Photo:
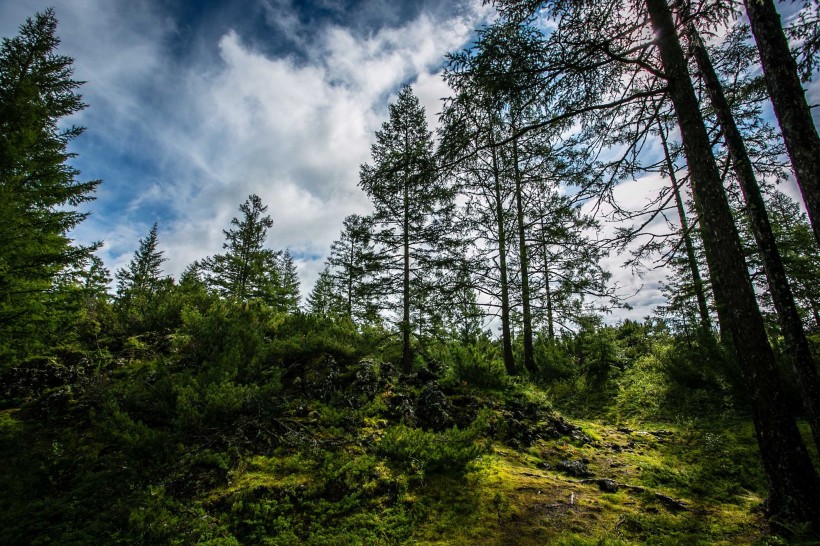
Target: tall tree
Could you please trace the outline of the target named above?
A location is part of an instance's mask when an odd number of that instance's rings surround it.
[[[677,114],[691,176],[695,200],[700,213],[702,234],[715,291],[723,294],[722,301],[732,301],[726,310],[735,348],[751,400],[757,438],[770,486],[769,507],[773,514],[800,521],[820,522],[820,502],[816,495],[820,483],[793,418],[788,412],[786,400],[743,256],[740,243],[691,80],[671,11],[666,0],[644,0],[648,15],[657,36],[657,47],[668,84],[670,98]]]
[[[292,313],[299,309],[300,291],[299,285],[298,272],[294,261],[289,249],[286,249],[276,262],[276,278],[278,282],[276,298],[276,305],[280,310]]]
[[[155,222],[146,238],[139,241],[139,248],[135,251],[134,255],[127,268],[121,268],[117,273],[117,292],[120,299],[126,300],[145,293],[150,293],[156,290],[162,280],[162,270],[161,265],[166,259],[163,255],[163,251],[158,250],[158,238],[157,225]]]
[[[697,66],[704,81],[711,105],[714,110],[730,155],[735,174],[746,202],[746,209],[777,313],[787,348],[795,373],[802,401],[810,422],[815,442],[820,451],[820,382],[800,316],[777,244],[760,187],[742,136],[735,122],[733,114],[706,48],[694,24],[689,23],[686,29]]]
[[[773,0],[743,0],[758,49],[766,83],[772,103],[794,171],[796,180],[800,188],[817,242],[820,244],[820,137],[814,124],[801,82],[796,61],[792,54]]]
[[[692,287],[695,295],[702,332],[711,332],[711,321],[707,304],[705,287],[696,255],[695,246],[687,217],[686,208],[680,190],[680,184],[677,178],[675,165],[669,148],[666,130],[659,118],[658,123],[659,136],[664,154],[664,160],[666,167],[666,173],[670,180],[681,229],[681,235],[683,239],[686,256],[686,263],[692,283]]]
[[[162,276],[162,263],[166,260],[163,255],[163,251],[158,249],[158,240],[157,225],[155,222],[146,238],[139,241],[139,246],[128,266],[117,271],[117,297],[116,306],[120,315],[120,319],[127,333],[133,334],[143,329],[146,316],[157,305],[156,296],[163,287],[167,286],[170,279]]]
[[[439,151],[443,162],[447,164],[447,173],[456,180],[460,192],[466,199],[459,222],[461,236],[470,247],[468,258],[473,274],[461,277],[474,281],[474,287],[498,303],[493,306],[495,316],[500,314],[502,351],[506,371],[510,375],[516,374],[511,327],[510,271],[508,266],[511,224],[510,195],[500,149],[494,144],[499,138],[499,127],[501,123],[492,95],[473,75],[472,70],[463,70],[471,64],[472,56],[466,53],[460,55],[453,55],[444,76],[458,94],[446,102],[442,115],[441,145]]]
[[[328,262],[331,277],[339,296],[343,301],[344,312],[351,319],[358,322],[369,322],[375,319],[378,313],[376,300],[382,293],[379,272],[382,258],[376,251],[372,234],[372,218],[349,214],[344,220],[340,237],[331,246]]]
[[[72,59],[55,53],[60,42],[56,34],[57,22],[53,10],[49,9],[26,20],[15,38],[4,38],[0,50],[0,219],[0,302],[0,337],[8,341],[0,349],[0,358],[12,355],[23,356],[37,350],[48,350],[48,343],[41,343],[49,323],[48,315],[66,311],[58,299],[52,298],[50,293],[57,275],[66,268],[79,267],[99,245],[80,246],[73,243],[68,233],[88,216],[75,207],[89,200],[100,181],[78,182],[79,171],[67,164],[74,155],[68,151],[68,144],[83,132],[83,128],[63,125],[61,120],[85,108],[77,91],[81,83],[72,79]]]
[[[389,119],[376,134],[376,141],[372,147],[373,165],[366,164],[361,167],[359,185],[367,192],[374,204],[374,237],[385,257],[384,265],[387,284],[393,294],[398,296],[401,311],[399,325],[402,338],[402,367],[405,372],[411,371],[413,359],[411,340],[411,309],[414,304],[413,292],[417,289],[425,289],[425,281],[438,265],[438,247],[447,230],[448,212],[452,205],[452,193],[437,176],[433,152],[432,134],[428,131],[424,110],[408,85],[400,91],[396,102],[389,106]]]
[[[316,315],[328,318],[335,318],[341,316],[346,316],[343,299],[337,292],[333,277],[327,265],[320,273],[314,286],[307,298],[307,304],[309,312]]]

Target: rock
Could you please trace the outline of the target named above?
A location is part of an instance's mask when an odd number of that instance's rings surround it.
[[[592,475],[588,468],[587,464],[580,460],[574,461],[565,459],[560,461],[556,464],[555,469],[573,477],[587,477]]]
[[[429,381],[423,388],[418,396],[416,407],[416,416],[420,426],[437,431],[441,431],[451,427],[455,424],[451,414],[453,410],[451,402],[442,391],[440,385],[435,381]]]
[[[619,487],[618,483],[611,479],[600,479],[596,480],[596,484],[601,491],[608,493],[614,493],[618,491]]]

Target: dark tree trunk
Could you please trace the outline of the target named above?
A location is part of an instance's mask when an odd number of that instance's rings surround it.
[[[722,294],[721,301],[732,303],[727,308],[727,320],[752,407],[753,419],[762,460],[769,483],[768,507],[771,514],[791,520],[804,521],[820,524],[820,480],[812,464],[793,417],[788,411],[788,401],[784,393],[744,259],[740,242],[712,152],[710,143],[669,7],[665,0],[645,0],[649,15],[657,36],[656,41],[668,81],[669,91],[679,123],[688,164],[714,291]]]
[[[411,347],[410,300],[410,254],[409,231],[409,199],[407,183],[404,184],[403,230],[403,284],[402,291],[403,299],[402,304],[403,308],[402,313],[401,331],[402,335],[402,370],[406,373],[411,373],[413,361]]]
[[[796,179],[801,191],[816,240],[820,245],[820,140],[798,75],[797,66],[782,28],[780,17],[772,0],[743,0],[759,52],[765,79],[775,114],[778,120],[789,157],[794,168]]]
[[[785,341],[786,347],[793,365],[800,395],[812,429],[815,443],[820,451],[820,382],[803,326],[777,245],[759,186],[741,134],[736,125],[722,86],[700,37],[693,25],[689,25],[688,30],[693,53],[725,139],[736,175],[747,205],[747,211]]]
[[[510,311],[507,260],[507,251],[506,230],[504,220],[504,210],[501,192],[501,183],[497,157],[497,152],[494,142],[491,142],[495,205],[498,227],[499,262],[501,289],[501,311],[503,355],[506,372],[510,375],[517,374],[512,346],[512,337],[510,327]]]
[[[682,230],[688,263],[692,277],[699,312],[699,316],[702,330],[706,333],[711,333],[711,323],[705,294],[704,285],[700,273],[684,205],[675,173],[675,169],[668,148],[666,135],[659,121],[659,132],[669,175],[671,181]]]
[[[548,339],[551,343],[555,341],[554,323],[552,294],[550,285],[549,266],[548,257],[545,249],[544,256],[545,263],[544,268],[544,275],[546,302],[548,335]]]
[[[524,352],[524,368],[531,373],[535,372],[531,309],[530,304],[529,273],[528,254],[525,223],[523,197],[523,183],[518,160],[518,145],[517,138],[512,139],[512,148],[517,216],[520,262],[523,330]],[[516,134],[517,128],[514,122],[511,133]]]

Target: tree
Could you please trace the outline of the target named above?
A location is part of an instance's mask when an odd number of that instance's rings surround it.
[[[801,521],[820,522],[820,504],[816,496],[820,481],[809,458],[793,417],[788,413],[785,396],[745,264],[738,236],[716,164],[669,6],[665,0],[644,0],[648,16],[658,37],[657,46],[680,127],[692,180],[694,195],[701,219],[701,230],[715,291],[723,294],[718,301],[733,302],[721,311],[728,314],[728,323],[751,401],[758,442],[770,485],[769,509],[774,514]]]
[[[460,192],[466,199],[459,221],[460,235],[471,250],[465,258],[472,274],[463,273],[462,278],[473,282],[473,287],[498,303],[492,306],[495,315],[500,315],[502,351],[506,371],[510,375],[516,375],[511,329],[510,274],[508,268],[511,223],[511,214],[509,208],[510,192],[505,181],[500,149],[494,143],[499,139],[498,128],[501,124],[492,96],[470,69],[473,59],[470,51],[459,55],[452,55],[444,78],[458,94],[446,102],[442,115],[441,145],[439,151],[442,161],[448,164],[447,174],[455,178]]]
[[[158,250],[157,224],[155,223],[150,230],[147,238],[139,240],[139,248],[135,251],[134,255],[127,268],[121,268],[117,273],[117,294],[121,301],[126,302],[130,299],[155,292],[163,279],[161,265],[167,259],[163,257],[163,251]]]
[[[690,23],[687,28],[691,48],[727,146],[735,173],[746,203],[746,209],[769,286],[789,355],[792,362],[803,405],[807,413],[816,445],[820,450],[820,382],[782,258],[780,254],[761,190],[745,144],[708,53],[694,25]]]
[[[277,292],[274,305],[283,311],[292,313],[298,311],[299,307],[300,294],[298,274],[295,263],[288,249],[286,249],[276,262],[276,267],[278,283]]]
[[[26,20],[15,38],[4,38],[0,52],[0,217],[4,219],[0,225],[0,331],[5,342],[0,349],[0,357],[14,355],[21,357],[39,350],[48,350],[48,342],[43,343],[51,315],[72,311],[51,295],[56,277],[66,268],[79,267],[100,244],[81,246],[73,243],[67,234],[88,216],[75,207],[89,200],[100,181],[78,182],[79,171],[66,164],[75,155],[68,151],[68,145],[84,131],[80,126],[61,127],[60,120],[85,108],[77,91],[81,83],[72,79],[72,59],[55,53],[60,41],[56,34],[57,23],[53,10],[49,9]]]
[[[341,316],[345,316],[344,303],[342,299],[336,291],[334,280],[327,265],[320,273],[314,286],[307,298],[307,303],[309,312],[322,317],[333,318]]]
[[[157,224],[155,222],[146,238],[139,241],[139,246],[127,268],[121,268],[117,273],[117,307],[120,315],[120,319],[127,333],[134,334],[143,331],[147,325],[145,320],[151,312],[156,310],[157,303],[156,296],[161,289],[168,286],[170,279],[162,276],[161,264],[166,260],[163,256],[163,251],[158,250]]]
[[[773,0],[744,0],[753,35],[757,44],[766,84],[775,114],[781,129],[786,148],[794,169],[795,178],[801,190],[816,241],[820,244],[820,137],[814,124],[800,79],[797,64],[792,54]]]
[[[223,230],[226,240],[223,246],[225,253],[206,258],[198,264],[198,269],[203,272],[204,280],[210,288],[225,298],[244,303],[252,299],[259,299],[271,305],[279,304],[280,277],[277,268],[277,253],[264,247],[268,229],[273,225],[272,218],[264,214],[267,210],[258,196],[253,193],[239,208],[242,215],[241,219],[234,217],[231,222],[235,229]]]
[[[400,310],[399,328],[402,336],[402,367],[405,372],[411,371],[413,359],[411,343],[411,309],[414,305],[414,292],[430,290],[424,283],[430,278],[430,273],[442,265],[439,259],[439,246],[447,231],[448,212],[452,205],[452,193],[436,175],[432,137],[428,130],[424,110],[408,85],[400,91],[396,102],[389,106],[389,119],[376,134],[376,141],[371,150],[373,164],[361,166],[359,184],[373,201],[374,239],[384,256],[385,285],[399,300]]]
[[[381,268],[382,257],[376,251],[372,231],[373,227],[372,218],[349,214],[343,221],[343,228],[338,239],[331,245],[328,263],[331,269],[329,273],[335,289],[342,301],[344,312],[350,319],[359,322],[371,322],[376,318],[378,311],[375,299],[382,295],[382,284],[378,275]]]

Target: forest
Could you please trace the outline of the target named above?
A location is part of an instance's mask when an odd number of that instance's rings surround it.
[[[78,245],[71,234],[92,212],[100,180],[84,180],[73,164],[72,144],[85,130],[65,121],[85,107],[72,60],[61,53],[57,16],[52,8],[32,15],[0,47],[0,495],[0,544],[21,544],[534,544],[587,545],[656,544],[820,544],[820,139],[805,90],[820,68],[820,3],[816,0],[782,1],[797,15],[782,20],[773,0],[628,0],[493,0],[497,18],[477,31],[468,48],[446,55],[443,76],[452,94],[443,100],[435,133],[411,85],[397,89],[358,180],[373,213],[346,216],[316,284],[303,297],[296,260],[289,249],[271,249],[267,238],[275,223],[259,195],[248,195],[224,229],[223,252],[195,260],[177,279],[165,273],[160,223],[143,236],[129,264],[111,273],[96,253],[104,242]],[[664,270],[664,304],[639,322],[618,317],[634,296],[612,281],[611,257],[634,275]],[[664,182],[630,204],[619,199],[618,185],[650,175]],[[791,183],[799,189],[800,201],[783,189]]]

